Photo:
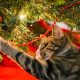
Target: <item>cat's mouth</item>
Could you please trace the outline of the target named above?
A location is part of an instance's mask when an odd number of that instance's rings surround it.
[[[39,59],[45,59],[47,57],[46,53],[42,54],[39,49],[38,49],[36,53],[36,58]]]
[[[40,52],[39,48],[36,53],[36,59],[46,60],[50,59],[52,55],[48,55],[44,52]]]

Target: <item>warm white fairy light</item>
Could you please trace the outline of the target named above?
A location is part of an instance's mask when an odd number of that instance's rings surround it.
[[[32,24],[29,26],[34,26]]]
[[[21,15],[18,17],[22,20],[24,20],[26,17],[26,15]]]

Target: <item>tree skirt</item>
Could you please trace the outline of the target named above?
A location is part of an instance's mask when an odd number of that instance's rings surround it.
[[[0,52],[0,54],[2,54],[4,59],[3,60],[1,64],[0,62],[0,80],[38,80],[36,78],[31,75],[21,68],[14,62],[5,55],[4,56],[2,52]],[[80,33],[75,32],[71,32],[73,36],[75,39],[73,42],[74,44],[80,48]],[[46,24],[44,20],[40,20],[38,23],[42,26],[41,27],[47,30],[49,27],[50,26]],[[30,50],[31,51],[35,53],[35,52],[37,48],[35,47],[33,46],[35,45],[29,44],[28,47]],[[70,32],[70,30],[62,29],[64,32]]]
[[[0,52],[0,54],[2,54],[4,59],[3,60],[1,64],[0,62],[0,80],[37,80],[37,79],[22,69],[14,62],[5,55],[4,56],[2,52]]]

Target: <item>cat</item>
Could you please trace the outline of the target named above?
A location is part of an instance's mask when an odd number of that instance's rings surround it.
[[[18,49],[14,47],[9,43],[2,38],[0,36],[0,44],[1,48],[0,50],[7,55],[16,61],[23,69],[31,74],[40,80],[80,80],[80,49],[79,49],[73,44],[69,38],[69,36],[68,36],[63,32],[62,32],[60,28],[56,27],[55,26],[53,33],[54,31],[54,35],[49,36],[42,38],[41,42],[37,51],[36,50],[36,55],[37,56],[33,57],[29,55],[24,52],[19,51]]]

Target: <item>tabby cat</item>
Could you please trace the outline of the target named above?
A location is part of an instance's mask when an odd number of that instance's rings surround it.
[[[56,28],[54,30],[54,35],[46,37],[44,37],[41,41],[40,45],[36,53],[36,54],[35,58],[29,55],[24,52],[22,52],[15,48],[9,43],[4,40],[4,39],[0,37],[0,44],[1,48],[0,48],[2,52],[3,52],[13,59],[28,72],[39,79],[40,80],[80,80],[80,50],[70,41],[69,37],[64,34],[60,29]]]

